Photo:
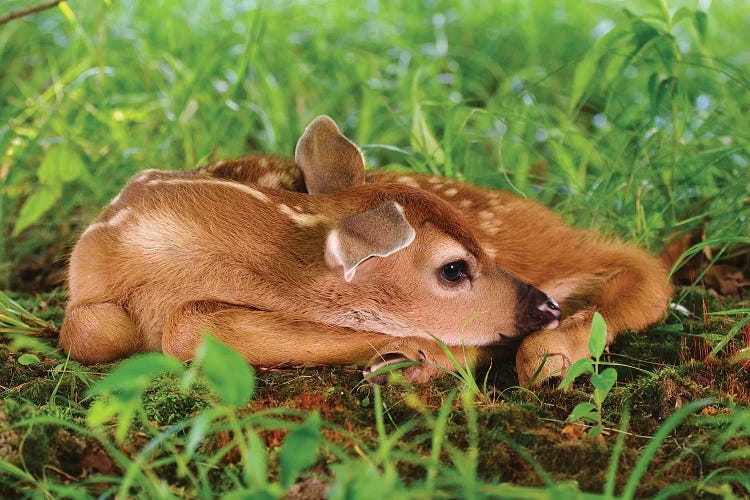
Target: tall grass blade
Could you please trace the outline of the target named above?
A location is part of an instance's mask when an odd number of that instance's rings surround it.
[[[671,415],[659,428],[637,461],[626,483],[620,498],[629,499],[634,498],[641,479],[645,473],[648,466],[653,459],[662,443],[667,439],[669,435],[686,417],[695,411],[706,406],[713,401],[709,399],[701,399],[703,400],[694,401],[684,406]]]

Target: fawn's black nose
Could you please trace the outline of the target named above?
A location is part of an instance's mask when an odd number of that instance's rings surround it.
[[[558,327],[562,314],[559,306],[556,301],[537,288],[524,283],[519,288],[519,299],[517,313],[517,333],[520,337],[541,329],[552,329]]]

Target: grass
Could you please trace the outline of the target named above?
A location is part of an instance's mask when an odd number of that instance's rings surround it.
[[[135,172],[148,167],[188,169],[207,161],[261,151],[290,156],[299,134],[314,115],[329,113],[364,150],[370,167],[401,166],[453,176],[541,200],[579,227],[593,227],[659,252],[676,234],[700,234],[699,255],[736,258],[748,242],[750,78],[745,34],[749,17],[743,1],[501,1],[368,2],[348,6],[340,2],[101,2],[81,0],[0,27],[0,291],[0,330],[5,339],[0,347],[0,491],[7,496],[84,496],[89,495],[206,496],[231,491],[275,497],[293,489],[330,487],[329,496],[559,497],[564,494],[643,496],[749,495],[750,424],[747,356],[749,304],[747,294],[718,296],[701,288],[700,268],[675,297],[696,316],[673,315],[643,335],[623,334],[611,349],[619,380],[601,407],[604,434],[591,440],[565,419],[576,405],[589,400],[592,388],[582,382],[566,393],[547,386],[532,392],[515,387],[510,367],[497,366],[487,375],[461,374],[421,388],[398,383],[379,389],[359,384],[360,373],[343,367],[257,372],[250,402],[237,394],[222,397],[208,371],[180,366],[145,378],[131,395],[92,389],[116,376],[122,365],[85,367],[64,359],[44,332],[60,324],[66,293],[61,285],[66,253],[78,233]],[[5,1],[3,11],[29,6],[29,1]],[[629,422],[622,422],[622,408],[629,407]]]

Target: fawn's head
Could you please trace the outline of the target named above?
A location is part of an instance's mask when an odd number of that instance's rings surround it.
[[[339,218],[326,235],[325,261],[337,276],[327,294],[343,305],[326,320],[345,326],[378,331],[394,335],[434,335],[449,344],[485,345],[518,338],[542,328],[554,328],[559,324],[560,312],[556,303],[539,290],[521,281],[498,265],[483,251],[471,228],[458,210],[442,199],[422,189],[398,184],[364,184],[364,163],[357,147],[341,135],[334,122],[328,117],[318,117],[308,126],[296,149],[296,161],[304,173],[306,182],[315,184],[314,193],[327,195],[346,206],[359,206],[357,211]]]

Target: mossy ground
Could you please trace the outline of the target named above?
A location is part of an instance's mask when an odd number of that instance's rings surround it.
[[[688,321],[675,317],[645,332],[623,334],[612,347],[609,359],[620,363],[618,383],[604,405],[604,419],[609,429],[597,440],[587,437],[582,426],[570,425],[565,420],[577,403],[590,400],[591,389],[585,381],[564,392],[550,382],[532,391],[515,386],[512,367],[500,364],[486,374],[477,374],[478,382],[487,381],[486,391],[475,401],[478,430],[478,478],[521,486],[545,486],[545,482],[574,481],[582,491],[602,492],[624,408],[629,408],[631,417],[616,483],[618,492],[643,450],[663,422],[679,407],[697,399],[712,398],[711,404],[677,428],[654,456],[637,492],[646,496],[726,471],[750,476],[750,461],[744,459],[716,462],[712,444],[733,413],[749,406],[750,374],[744,365],[730,362],[725,355],[709,357],[704,344],[690,335],[691,329],[708,329],[701,318]],[[52,480],[73,485],[82,484],[99,475],[119,476],[124,473],[92,432],[80,433],[59,424],[14,424],[43,416],[52,416],[83,428],[90,401],[85,390],[115,365],[85,367],[63,360],[58,352],[36,353],[41,361],[24,367],[18,361],[20,355],[5,344],[0,345],[0,385],[4,392],[0,408],[0,450],[4,460],[19,467],[38,480]],[[310,367],[294,369],[258,370],[255,397],[240,413],[282,408],[306,414],[317,410],[325,421],[324,437],[355,456],[362,447],[377,447],[373,386],[362,382],[360,370],[346,367]],[[425,477],[433,430],[428,417],[438,411],[461,382],[448,375],[433,383],[414,386],[398,381],[382,387],[385,427],[390,434],[405,425],[412,425],[398,443],[398,470],[405,485]],[[134,457],[148,442],[146,426],[163,429],[197,414],[211,404],[208,387],[197,385],[186,391],[175,378],[163,377],[153,382],[144,395],[145,418],[129,432],[128,439],[118,445],[121,452]],[[446,421],[445,438],[456,450],[470,447],[467,416],[457,398]],[[320,493],[336,457],[322,452],[316,465],[307,472],[297,490]],[[22,301],[54,322],[60,319],[59,292],[37,296],[21,296]],[[260,431],[273,472],[277,451],[287,431],[270,428]],[[224,457],[222,473],[214,473],[216,491],[220,491],[227,472],[239,468],[239,455],[231,452]],[[219,432],[200,446],[207,454],[229,443],[229,432]],[[727,443],[724,451],[750,448],[750,438],[745,434]],[[167,466],[162,475],[179,486],[181,478],[173,466]],[[3,482],[3,494],[16,495],[18,484]],[[107,487],[98,480],[89,492]],[[54,336],[41,341],[54,347]]]

